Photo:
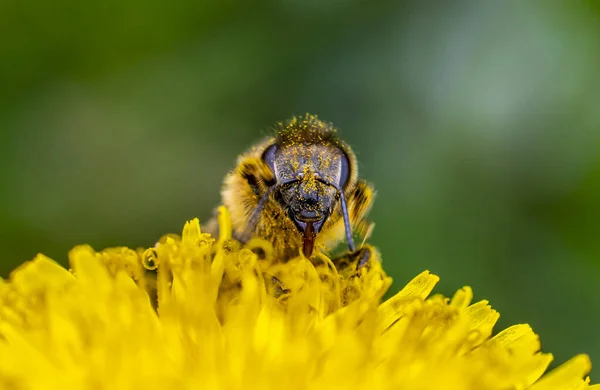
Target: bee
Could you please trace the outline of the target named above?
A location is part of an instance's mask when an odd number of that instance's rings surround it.
[[[272,243],[275,257],[282,262],[302,255],[310,260],[317,250],[328,255],[344,239],[349,251],[335,260],[356,263],[359,268],[365,265],[371,257],[371,251],[368,247],[356,249],[353,239],[355,235],[366,239],[372,227],[366,217],[371,207],[376,192],[366,181],[358,179],[357,160],[351,148],[337,136],[337,130],[332,124],[321,121],[316,116],[307,114],[276,125],[275,134],[252,147],[238,158],[236,167],[225,176],[221,193],[222,204],[228,208],[231,217],[233,237],[244,244],[253,237],[259,237]],[[208,232],[215,234],[218,227],[214,218],[207,225]]]

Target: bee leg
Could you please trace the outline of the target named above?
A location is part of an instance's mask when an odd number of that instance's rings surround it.
[[[361,248],[353,252],[350,252],[332,260],[333,263],[338,271],[344,271],[351,270],[355,271],[367,266],[368,266],[370,261],[373,257],[373,251],[370,246],[366,245]]]
[[[372,228],[371,224],[365,219],[371,208],[376,194],[373,188],[366,182],[362,180],[359,180],[354,189],[349,195],[348,200],[348,206],[353,228],[353,233],[362,236],[369,234],[369,230]]]
[[[372,251],[368,248],[364,248],[364,250],[361,249],[359,252],[358,262],[357,265],[357,269],[359,269],[367,265],[370,260],[372,256]]]
[[[286,301],[289,297],[290,289],[286,287],[284,283],[280,279],[273,275],[267,274],[264,275],[267,283],[266,282],[267,291],[275,298],[281,301]]]

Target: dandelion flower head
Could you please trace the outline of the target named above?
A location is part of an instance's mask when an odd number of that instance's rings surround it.
[[[69,256],[69,271],[42,254],[14,271],[8,280],[0,281],[0,389],[9,389],[257,389],[531,389],[535,390],[600,389],[589,385],[590,360],[582,354],[544,375],[553,356],[540,352],[540,340],[528,325],[516,325],[493,335],[493,327],[499,316],[486,301],[472,302],[472,291],[466,286],[449,298],[431,293],[439,277],[423,271],[388,301],[382,298],[392,282],[377,260],[359,271],[336,270],[325,256],[321,264],[314,264],[301,257],[283,264],[271,258],[269,243],[254,239],[244,245],[231,239],[231,230],[227,209],[220,208],[220,239],[201,232],[198,220],[187,222],[181,236],[166,235],[153,249],[112,248],[97,252],[86,246],[74,247]]]

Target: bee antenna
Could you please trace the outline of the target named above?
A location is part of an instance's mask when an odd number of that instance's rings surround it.
[[[259,201],[257,205],[250,216],[247,224],[243,234],[242,241],[248,240],[252,231],[258,222],[261,213],[268,198],[273,191],[277,185],[272,185],[274,186],[269,187],[265,193]]]
[[[354,243],[352,237],[352,232],[348,214],[347,205],[344,194],[342,190],[336,187],[340,195],[340,199],[342,211],[345,227],[346,233],[346,237],[348,245],[350,252],[354,252],[355,248]]]
[[[318,178],[319,181],[336,189],[339,194],[343,218],[345,227],[346,238],[350,253],[355,251],[355,247],[352,236],[352,230],[349,218],[348,210],[346,201],[343,190],[338,186],[328,181],[321,178]]]

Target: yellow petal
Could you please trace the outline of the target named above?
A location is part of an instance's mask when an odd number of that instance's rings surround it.
[[[591,361],[587,355],[578,355],[560,366],[545,376],[531,387],[531,390],[576,390],[588,388],[589,379],[584,379],[591,369]]]
[[[186,224],[181,237],[167,234],[152,249],[135,251],[122,247],[96,252],[88,246],[75,247],[69,255],[72,273],[42,255],[15,271],[7,281],[0,280],[0,389],[31,390],[95,389],[278,389],[408,389],[480,390],[519,389],[599,389],[589,385],[590,360],[582,354],[539,379],[553,357],[540,352],[539,338],[527,324],[515,325],[489,338],[499,315],[485,300],[472,304],[473,292],[466,286],[449,299],[441,295],[429,296],[439,278],[425,271],[393,297],[382,303],[382,297],[391,282],[377,261],[361,270],[338,273],[328,258],[316,266],[302,256],[283,264],[271,256],[259,260],[251,247],[270,245],[256,240],[244,245],[232,239],[228,211],[221,207],[219,216],[221,237],[219,241],[201,232],[197,219]],[[142,268],[148,253],[153,257],[151,267]],[[157,277],[156,283],[144,282]]]

